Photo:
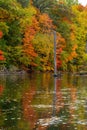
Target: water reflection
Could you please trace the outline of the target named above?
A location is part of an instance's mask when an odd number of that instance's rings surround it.
[[[11,75],[5,76],[7,75],[1,75],[0,78],[0,129],[3,130],[55,130],[82,130],[86,130],[87,128],[87,77],[64,74],[61,78],[54,78],[52,74],[46,73],[42,74],[40,73],[36,73],[38,74],[32,73],[34,74],[16,75]]]

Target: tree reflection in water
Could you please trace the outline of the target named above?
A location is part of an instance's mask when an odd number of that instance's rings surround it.
[[[45,73],[44,74],[38,73],[40,74],[35,74],[22,77],[23,76],[17,76],[13,75],[5,77],[2,80],[0,77],[0,129],[13,130],[25,130],[26,127],[26,130],[76,130],[74,129],[81,130],[86,130],[87,128],[87,77],[76,76],[64,74],[61,78],[55,78],[51,75],[53,74]]]

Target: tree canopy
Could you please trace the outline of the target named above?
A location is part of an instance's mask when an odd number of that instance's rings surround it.
[[[57,35],[56,44],[57,65],[57,69],[64,71],[65,70],[74,71],[78,70],[87,63],[87,54],[86,50],[87,34],[87,7],[85,7],[78,3],[78,0],[25,0],[0,0],[0,50],[3,54],[2,53],[3,61],[3,66],[4,66],[8,68],[13,65],[19,68],[27,70],[53,71],[54,67],[53,62],[54,62],[53,53],[53,30],[55,30]],[[2,65],[2,61],[1,64]]]

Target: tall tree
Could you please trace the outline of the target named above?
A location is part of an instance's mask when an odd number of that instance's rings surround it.
[[[33,1],[33,5],[39,9],[41,13],[46,12],[48,12],[50,8],[51,8],[57,3],[56,0],[31,0]]]
[[[82,65],[85,65],[83,64],[87,62],[86,46],[86,42],[87,36],[86,38],[87,34],[87,23],[86,25],[87,21],[87,11],[86,7],[84,7],[81,5],[76,5],[78,6],[73,6],[72,9],[75,15],[74,19],[73,20],[74,24],[76,29],[74,30],[76,30],[75,33],[76,38],[78,47],[77,49],[77,53],[78,57],[76,59],[75,57],[74,64],[78,65],[76,66],[78,67]]]
[[[30,0],[17,0],[22,6],[23,7],[27,7],[29,4]]]
[[[74,58],[77,56],[75,50],[76,52],[76,47],[74,47],[74,45],[76,43],[75,34],[75,27],[73,23],[72,18],[74,17],[74,13],[72,11],[71,7],[69,7],[65,4],[63,3],[59,3],[59,4],[54,7],[56,8],[52,8],[51,12],[50,13],[50,17],[52,18],[53,22],[56,27],[56,31],[60,33],[61,35],[65,40],[65,44],[66,44],[64,48],[62,49],[61,56],[62,66],[65,70],[65,68],[67,69],[71,63],[71,62],[73,59]],[[74,48],[74,52],[73,49],[73,47]]]

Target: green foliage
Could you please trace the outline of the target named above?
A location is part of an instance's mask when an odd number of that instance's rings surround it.
[[[65,3],[66,4],[69,6],[75,5],[78,4],[78,0],[63,0]]]
[[[32,19],[35,14],[36,16],[36,11],[34,7],[32,6],[28,6],[27,8],[23,8],[22,11],[22,15],[19,20],[20,22],[21,28],[25,29],[27,25],[31,25],[32,23]]]
[[[21,8],[19,3],[15,0],[10,0],[4,1],[6,0],[0,0],[0,8],[8,11],[8,13],[10,13],[16,15],[20,15],[21,11]]]
[[[57,30],[62,36],[63,37],[68,41],[70,38],[70,25],[69,24],[65,22],[61,22],[59,28],[58,26]]]
[[[12,65],[16,66],[21,68],[23,66],[21,65],[28,66],[30,63],[30,61],[28,57],[23,53],[23,49],[22,46],[17,46],[13,47],[9,46],[8,48],[7,46],[7,49],[5,53],[6,61],[6,67],[8,67],[8,68]]]
[[[9,30],[9,26],[6,25],[6,22],[0,22],[0,31],[1,29],[4,34],[8,34]]]
[[[48,12],[49,12],[50,8],[51,9],[56,3],[57,5],[56,0],[31,0],[33,1],[33,5],[38,8],[38,9],[41,13]]]
[[[77,44],[78,45],[77,52],[78,57],[75,59],[75,64],[78,64],[80,66],[85,63],[86,63],[86,57],[85,59],[86,54],[85,56],[86,52],[85,54],[86,50],[85,52],[86,42],[87,28],[87,23],[86,25],[87,19],[87,13],[84,7],[80,5],[78,6],[73,6],[72,9],[76,16],[75,17],[73,20],[73,21],[75,25],[75,32]]]
[[[21,2],[22,7],[27,7],[29,3],[30,0],[17,0],[20,4]]]
[[[44,70],[49,70],[49,71],[53,69],[52,65],[53,53],[53,42],[52,37],[53,39],[52,35],[50,35],[38,33],[35,37],[33,41],[33,43],[35,50],[38,54],[39,60],[40,60],[39,63],[39,67],[40,65],[43,69]]]
[[[11,22],[11,25],[8,24],[9,28],[9,33],[8,34],[3,37],[5,37],[7,41],[7,45],[15,46],[21,44],[22,41],[21,30],[20,26],[19,21],[16,20],[16,21]]]
[[[0,0],[0,50],[2,50],[5,54],[6,61],[6,65],[8,68],[11,64],[12,65],[19,67],[24,67],[27,69],[33,69],[31,68],[38,70],[49,71],[53,70],[53,58],[53,34],[51,34],[52,30],[56,30],[57,34],[57,48],[56,52],[57,56],[57,65],[58,63],[61,65],[60,68],[62,70],[74,70],[80,66],[86,63],[87,63],[87,57],[85,49],[86,45],[87,35],[87,8],[82,6],[78,4],[78,0],[58,0],[60,1],[52,0],[30,0],[32,1],[26,0]]]

